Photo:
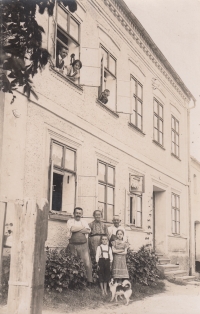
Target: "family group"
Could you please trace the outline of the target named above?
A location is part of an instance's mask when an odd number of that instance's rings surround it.
[[[75,61],[75,55],[73,54],[72,53],[71,58],[70,65],[67,65],[67,58],[69,51],[67,47],[61,46],[58,50],[58,54],[56,58],[56,67],[60,73],[61,73],[66,76],[76,84],[78,84],[78,81],[80,77],[80,70],[82,67],[82,63],[81,61],[77,59]],[[98,98],[103,104],[106,104],[108,101],[108,97],[110,96],[110,92],[108,89],[104,89],[106,90],[102,91]]]
[[[74,218],[68,220],[67,225],[67,238],[69,241],[68,248],[72,254],[78,255],[82,260],[85,266],[88,283],[90,286],[93,282],[92,275],[92,266],[91,259],[96,259],[100,286],[103,295],[107,295],[107,287],[111,277],[117,282],[121,283],[123,279],[128,279],[129,277],[126,261],[126,256],[129,245],[127,237],[124,228],[120,226],[120,220],[118,216],[114,216],[113,221],[113,225],[107,228],[106,224],[101,221],[102,217],[102,212],[99,210],[95,210],[93,214],[95,220],[88,224],[85,220],[82,219],[83,209],[77,206],[74,210]]]

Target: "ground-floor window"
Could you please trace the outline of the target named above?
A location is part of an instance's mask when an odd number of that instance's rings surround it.
[[[59,143],[55,141],[51,141],[51,167],[50,184],[50,204],[51,206],[50,210],[59,211],[65,211],[72,214],[75,204],[76,170],[76,151],[69,147],[63,144]]]
[[[133,194],[131,195],[130,196],[130,222],[128,222],[136,227],[142,227],[142,196],[140,195]]]
[[[172,193],[172,233],[176,234],[180,234],[180,196],[176,194]]]
[[[114,203],[115,183],[115,168],[109,164],[105,163],[101,161],[98,161],[98,207],[102,212],[104,220],[111,222],[113,218],[114,212]]]

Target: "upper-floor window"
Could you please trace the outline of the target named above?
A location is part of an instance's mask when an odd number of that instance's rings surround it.
[[[76,151],[73,149],[61,143],[52,140],[51,145],[51,155],[50,157],[52,166],[50,180],[50,210],[59,211],[65,211],[72,214],[75,204],[75,193],[76,171]]]
[[[155,99],[154,100],[154,140],[162,146],[163,146],[163,105]]]
[[[142,130],[142,119],[143,113],[142,115],[143,109],[143,87],[141,83],[136,79],[133,77],[131,77],[131,89],[133,100],[133,112],[130,119],[132,124],[137,128],[140,130]]]
[[[115,168],[112,166],[108,164],[101,161],[98,161],[98,208],[102,211],[104,220],[111,222],[113,218],[114,212],[114,202],[115,182]]]
[[[98,99],[112,110],[116,112],[116,80],[117,76],[116,71],[116,60],[114,56],[105,48],[101,45],[100,47],[101,59],[101,76],[100,81],[99,94]]]
[[[179,122],[173,115],[172,117],[172,152],[175,156],[179,157]]]
[[[180,234],[180,196],[174,193],[172,193],[172,233],[176,234]]]

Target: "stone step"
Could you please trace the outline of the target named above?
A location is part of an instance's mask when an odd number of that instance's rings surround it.
[[[164,255],[162,253],[156,252],[155,255],[159,257],[162,257]]]
[[[200,286],[200,281],[189,281],[188,280],[187,285],[195,285]]]
[[[179,265],[171,264],[165,264],[161,265],[157,265],[157,268],[161,271],[165,273],[165,272],[174,271],[179,269]]]
[[[166,264],[170,264],[170,259],[166,258],[158,258],[158,264],[162,264],[160,265]]]
[[[171,279],[183,276],[187,276],[187,271],[183,270],[176,270],[172,271],[164,272],[165,276],[168,278],[173,278]]]
[[[194,281],[196,277],[194,276],[179,276],[181,277],[176,277],[176,280],[184,281],[185,282]]]

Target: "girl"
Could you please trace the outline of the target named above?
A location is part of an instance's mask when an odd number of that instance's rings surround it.
[[[112,249],[109,247],[108,242],[108,236],[106,235],[102,235],[101,238],[101,245],[97,247],[96,256],[96,261],[98,265],[97,269],[99,270],[99,280],[102,293],[102,295],[107,295],[107,285],[110,279],[112,262],[113,260]]]
[[[112,241],[113,262],[113,266],[112,273],[114,279],[117,279],[118,282],[122,282],[122,279],[125,279],[129,278],[128,270],[127,268],[126,261],[126,257],[128,245],[128,243],[123,241],[124,233],[124,231],[120,229],[116,232],[117,239],[114,241]]]
[[[78,81],[78,80],[80,76],[80,70],[82,67],[82,62],[80,60],[77,60],[73,61],[72,65],[67,67],[67,75],[70,79],[71,80],[75,82],[77,85]]]

